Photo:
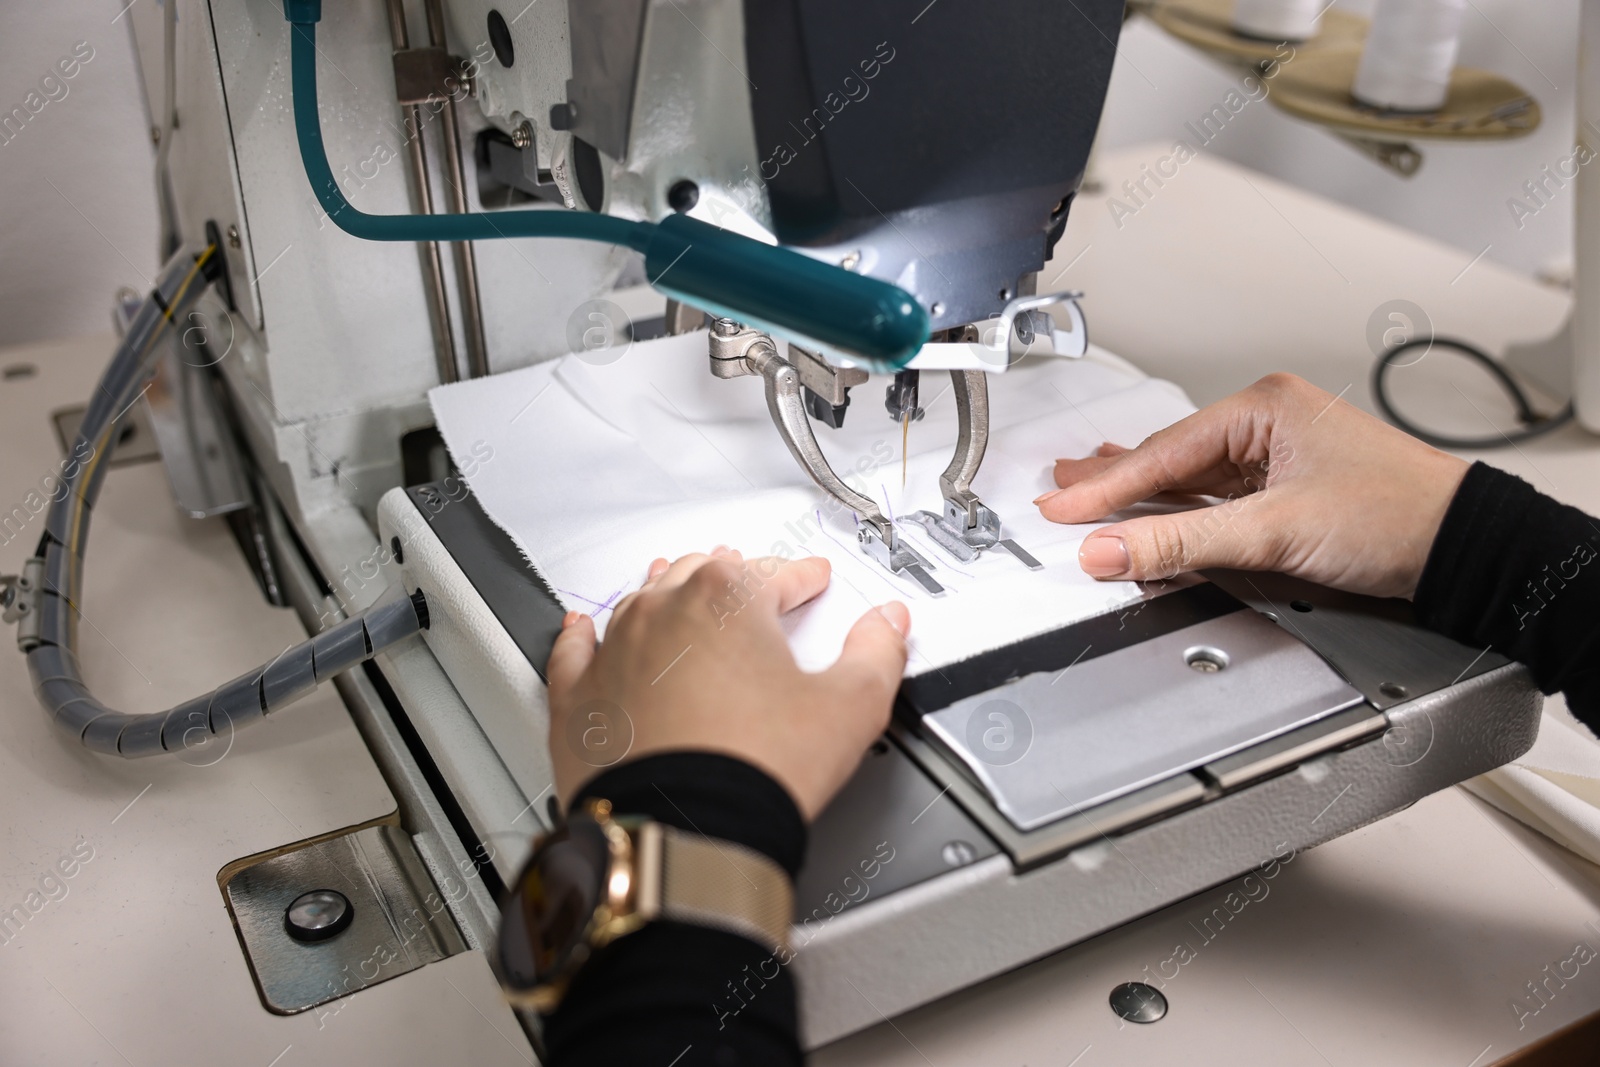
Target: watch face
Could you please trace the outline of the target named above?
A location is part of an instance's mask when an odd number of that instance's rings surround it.
[[[498,953],[502,982],[512,990],[528,990],[559,975],[576,948],[584,944],[584,934],[602,899],[603,883],[610,864],[609,844],[600,826],[589,816],[580,813],[544,840],[534,852],[502,910]]]

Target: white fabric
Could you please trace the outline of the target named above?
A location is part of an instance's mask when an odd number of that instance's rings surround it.
[[[1537,741],[1527,754],[1510,764],[1463,783],[1464,788],[1532,828],[1592,862],[1600,864],[1600,742],[1548,710],[1543,715]]]
[[[1008,554],[993,552],[968,565],[949,560],[912,523],[900,526],[950,592],[938,600],[882,569],[856,547],[852,513],[837,507],[802,472],[770,422],[760,378],[716,379],[709,374],[706,335],[698,333],[634,344],[618,359],[601,366],[573,356],[506,374],[435,388],[430,398],[440,431],[483,507],[508,533],[571,609],[594,614],[602,632],[612,604],[639,585],[649,561],[729,544],[748,555],[827,556],[835,568],[831,588],[787,621],[796,658],[805,669],[823,669],[836,658],[847,630],[868,607],[896,598],[909,604],[913,618],[911,675],[1116,607],[1141,595],[1134,584],[1093,582],[1076,565],[1076,548],[1093,526],[1060,526],[1045,521],[1030,501],[1052,486],[1052,459],[1087,455],[1104,439],[1128,446],[1194,410],[1177,386],[1147,378],[1103,352],[1078,360],[1042,359],[990,378],[993,431],[975,490],[1004,519],[1005,531],[1046,565],[1032,572]],[[921,389],[927,417],[911,427],[907,486],[901,490],[901,431],[882,408],[884,377],[855,389],[844,429],[816,428],[837,472],[898,515],[920,508],[941,509],[937,479],[953,450],[957,422],[947,373],[924,373]]]

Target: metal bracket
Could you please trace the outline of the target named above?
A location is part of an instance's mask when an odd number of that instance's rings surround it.
[[[0,622],[18,625],[17,642],[19,649],[25,653],[39,645],[40,623],[38,600],[43,584],[44,560],[37,556],[25,561],[21,575],[0,576]]]
[[[303,1012],[468,949],[448,910],[462,888],[458,883],[436,888],[410,836],[396,825],[376,824],[241,860],[224,867],[219,882],[264,1007],[279,1016]],[[346,916],[342,927],[311,942],[297,928],[289,912],[303,895],[320,890],[344,897]],[[319,1013],[324,1019],[343,1007]]]
[[[465,90],[467,95],[471,95],[472,83],[467,65],[460,58],[452,56],[444,47],[432,46],[398,50],[393,53],[393,68],[398,102],[403,105],[443,102],[454,98],[456,91]],[[455,91],[451,87],[452,80],[458,85]]]
[[[720,379],[757,374],[763,376],[769,412],[780,435],[799,464],[822,489],[854,511],[858,522],[857,539],[862,550],[894,574],[910,577],[932,596],[942,596],[946,589],[928,573],[933,565],[900,538],[892,521],[885,517],[874,501],[850,487],[833,470],[815,438],[805,400],[806,385],[801,369],[778,352],[769,336],[721,318],[712,324],[709,350],[712,374]],[[821,359],[801,349],[799,358],[822,363]],[[809,373],[814,377],[826,372],[812,367]]]
[[[999,316],[968,327],[943,340],[925,344],[907,365],[907,369],[938,370],[974,369],[1001,372],[1029,354],[1041,354],[1078,359],[1088,351],[1087,322],[1077,301],[1083,294],[1077,291],[1064,291],[1050,294],[1024,294],[1009,301]],[[1046,308],[1060,307],[1071,328],[1062,331]]]

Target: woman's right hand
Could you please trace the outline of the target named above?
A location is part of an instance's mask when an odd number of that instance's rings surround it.
[[[1160,493],[1174,492],[1224,498],[1223,502],[1178,513],[1129,519],[1089,534],[1078,553],[1084,572],[1101,579],[1150,580],[1210,567],[1279,571],[1344,590],[1380,596],[1410,597],[1414,592],[1441,521],[1470,464],[1419,441],[1297,377],[1280,372],[1161,431],[1129,451],[1108,443],[1093,458],[1057,460],[1054,479],[1061,488],[1035,501],[1046,518],[1063,523],[1094,522]]]

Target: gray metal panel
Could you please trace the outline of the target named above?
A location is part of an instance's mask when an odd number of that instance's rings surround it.
[[[236,442],[220,411],[209,361],[223,358],[225,337],[216,339],[216,348],[199,345],[195,339],[206,333],[192,328],[177,334],[158,360],[156,372],[144,395],[144,406],[178,509],[196,519],[245,508],[248,503]],[[238,288],[253,294],[253,286]]]
[[[1254,611],[1242,610],[1052,672],[1037,672],[923,717],[923,724],[967,769],[1019,829],[1029,830],[1182,773],[1361,702],[1361,695],[1347,684],[1315,653]],[[1190,660],[1216,661],[1216,670],[1196,670]]]
[[[1380,711],[1502,667],[1511,661],[1496,651],[1473,648],[1417,626],[1410,601],[1366,597],[1334,590],[1285,575],[1218,570],[1205,572],[1206,577],[1252,607],[1276,620],[1285,630],[1317,651]]]
[[[1273,860],[1290,856],[1376,820],[1447,786],[1515,759],[1532,746],[1543,702],[1522,667],[1511,664],[1392,710],[1394,726],[1429,742],[1404,758],[1378,739],[1320,756],[1300,772],[1283,773],[1123,831],[1109,827],[1066,857],[1019,874],[997,857],[841,914],[799,953],[793,968],[800,992],[802,1044],[809,1049],[1132,920]]]
[[[1206,765],[1203,770],[1221,789],[1228,790],[1297,765],[1321,753],[1359,740],[1384,730],[1389,725],[1387,717],[1364,703],[1313,724]]]
[[[618,161],[626,157],[647,0],[586,0],[567,6],[573,77],[567,83],[568,102],[575,112],[573,133]]]
[[[857,772],[812,825],[806,860],[796,881],[796,923],[817,920],[999,853],[999,848],[943,789],[915,765],[900,747],[881,740],[865,757]]]
[[[1017,869],[1024,870],[1039,866],[1089,842],[1107,837],[1202,803],[1209,794],[1204,784],[1192,773],[1181,774],[1029,831],[1021,831],[993,805],[984,789],[965,774],[963,768],[950,760],[945,752],[911,733],[906,727],[899,723],[891,725],[891,733],[920,767],[944,787],[949,795],[1004,849]]]

